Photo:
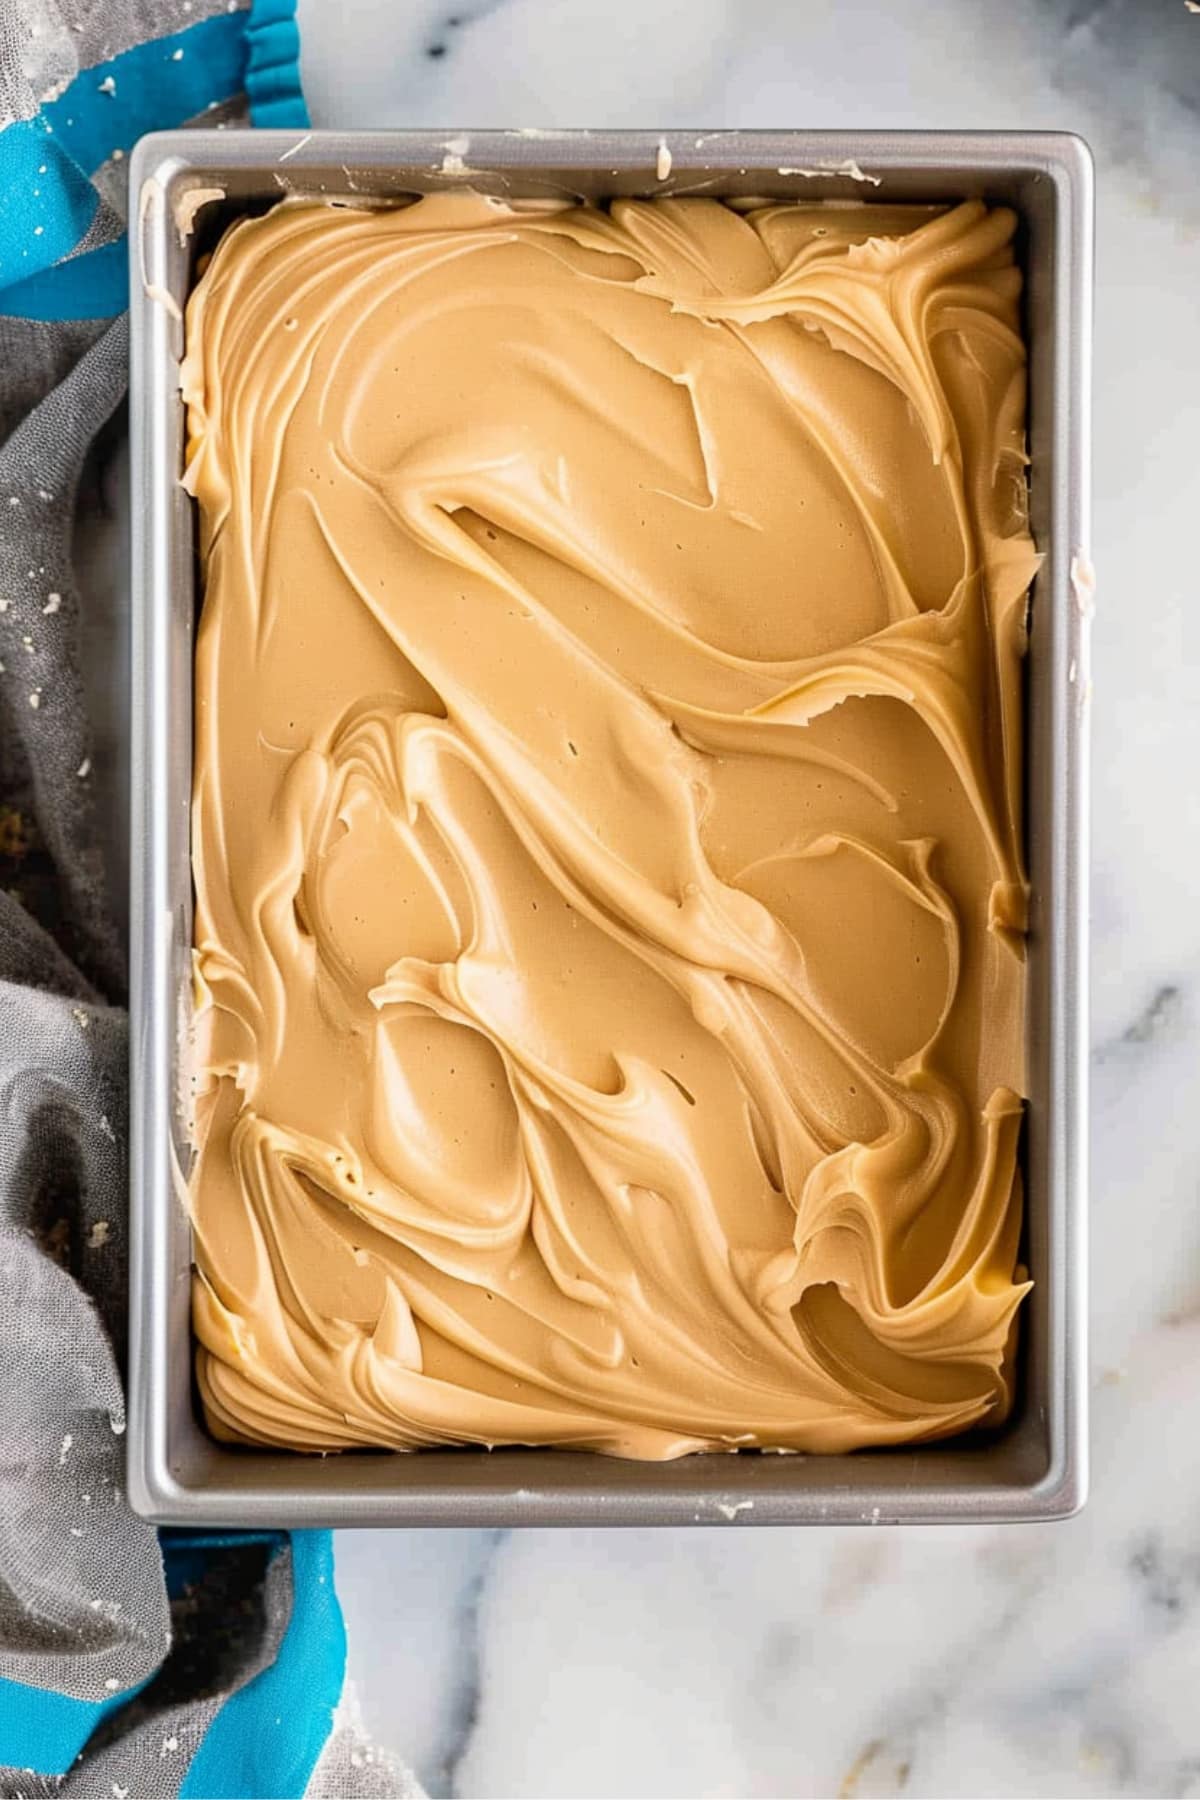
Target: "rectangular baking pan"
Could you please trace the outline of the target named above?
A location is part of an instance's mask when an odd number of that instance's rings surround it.
[[[1049,1519],[1076,1511],[1086,1492],[1087,745],[1089,700],[1088,471],[1092,263],[1092,170],[1087,146],[1071,135],[1014,133],[648,132],[186,132],[145,137],[132,155],[130,204],[132,501],[131,1246],[128,1492],[136,1511],[161,1523],[266,1526],[932,1522]],[[1026,281],[1032,524],[1044,561],[1035,588],[1028,669],[1027,810],[1032,888],[1025,1253],[1036,1285],[1022,1312],[1018,1403],[1005,1429],[932,1446],[826,1457],[698,1455],[659,1465],[558,1450],[367,1452],[315,1458],[223,1446],[208,1436],[194,1402],[189,1311],[190,1231],[181,1196],[188,1155],[182,1055],[190,1001],[191,884],[189,854],[193,630],[197,598],[194,507],[180,486],[185,424],[178,385],[182,308],[201,255],[231,218],[293,194],[362,203],[469,184],[502,195],[575,194],[592,200],[673,193],[925,202],[978,197],[1017,208]]]

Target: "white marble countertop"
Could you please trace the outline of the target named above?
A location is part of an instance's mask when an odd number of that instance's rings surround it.
[[[1200,507],[1200,185],[1200,20],[1182,0],[907,0],[403,0],[301,0],[305,82],[316,125],[549,126],[1016,126],[1078,129],[1094,145],[1099,177],[1094,556],[1101,577],[1094,663],[1093,1092],[1093,1498],[1078,1520],[1042,1528],[886,1530],[341,1534],[338,1548],[353,1675],[368,1728],[415,1766],[432,1794],[551,1796],[1200,1794],[1200,711],[1200,600],[1194,539]]]

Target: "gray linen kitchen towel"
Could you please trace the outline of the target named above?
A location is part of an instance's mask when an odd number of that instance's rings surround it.
[[[113,571],[126,371],[123,160],[142,130],[197,118],[254,121],[303,125],[291,0],[258,0],[246,10],[215,0],[0,0],[0,1766],[0,1794],[133,1797],[236,1793],[374,1795],[419,1793],[407,1771],[363,1742],[340,1695],[345,1653],[326,1533],[195,1538],[156,1530],[133,1515],[123,1496],[127,1073],[120,719],[112,717],[113,640],[123,616],[123,573]]]

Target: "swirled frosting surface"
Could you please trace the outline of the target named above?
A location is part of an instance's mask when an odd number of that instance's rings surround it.
[[[648,1459],[745,1445],[823,1451],[931,1438],[1003,1416],[1018,1301],[1025,900],[1021,845],[1021,660],[1034,553],[1026,522],[1023,355],[1010,212],[671,201],[520,208],[462,193],[383,211],[287,204],[227,232],[190,301],[183,381],[191,421],[187,481],[201,504],[205,592],[197,646],[194,810],[197,1126],[194,1312],[202,1402],[219,1436],[308,1449],[468,1442],[572,1445]]]

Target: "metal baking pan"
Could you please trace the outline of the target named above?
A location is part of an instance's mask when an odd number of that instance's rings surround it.
[[[1087,147],[1072,135],[1009,133],[649,132],[313,133],[184,131],[143,138],[131,160],[131,386],[133,475],[131,1324],[128,1492],[134,1508],[157,1522],[233,1526],[937,1522],[1049,1519],[1076,1511],[1086,1491],[1086,1081],[1088,636],[1090,623],[1088,454],[1092,265],[1092,169]],[[230,218],[292,194],[363,202],[469,184],[509,196],[573,193],[590,199],[703,191],[710,195],[951,202],[970,196],[1013,205],[1020,214],[1030,360],[1029,414],[1033,529],[1045,559],[1035,589],[1028,675],[1027,809],[1032,890],[1025,1254],[1036,1284],[1022,1312],[1019,1401],[1005,1429],[926,1447],[822,1457],[696,1455],[665,1465],[558,1450],[355,1452],[323,1459],[220,1445],[208,1435],[194,1403],[189,1309],[190,1229],[179,1191],[188,1155],[180,1063],[190,997],[191,885],[189,857],[193,629],[197,595],[193,506],[179,485],[185,426],[177,379],[184,302],[200,255]]]

